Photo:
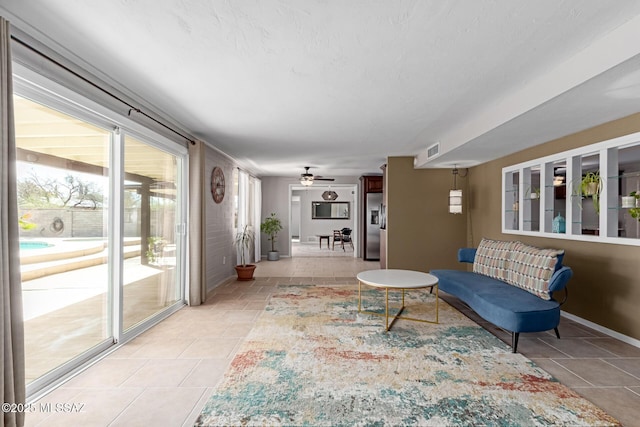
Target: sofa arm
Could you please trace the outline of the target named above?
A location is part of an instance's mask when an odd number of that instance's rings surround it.
[[[550,280],[549,285],[549,291],[554,292],[559,291],[565,288],[570,278],[572,277],[573,273],[570,267],[563,266],[553,274]]]
[[[478,249],[474,248],[462,248],[458,250],[458,261],[460,262],[473,263],[475,258],[476,250]]]

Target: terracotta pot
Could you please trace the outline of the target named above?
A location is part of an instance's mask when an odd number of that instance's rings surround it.
[[[252,264],[248,264],[244,266],[240,265],[235,266],[238,278],[237,280],[242,281],[246,281],[253,280],[254,269],[255,271],[256,267],[257,266]]]

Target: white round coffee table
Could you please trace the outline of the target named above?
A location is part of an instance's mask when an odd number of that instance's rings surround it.
[[[384,330],[389,331],[392,326],[397,319],[409,320],[414,321],[437,324],[439,320],[438,317],[438,278],[430,274],[416,271],[396,269],[381,269],[379,270],[370,270],[358,273],[357,278],[359,282],[358,303],[358,311],[362,313],[384,316],[386,321]],[[432,292],[435,287],[436,308],[435,311],[435,320],[427,320],[400,316],[405,307],[405,289],[420,289],[429,287]],[[375,312],[362,310],[362,284],[374,287],[385,289],[385,314]],[[389,289],[398,289],[402,291],[402,305],[389,323]]]

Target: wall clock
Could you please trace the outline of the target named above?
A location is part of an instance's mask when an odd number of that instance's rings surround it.
[[[217,166],[213,168],[211,178],[211,191],[213,199],[216,203],[220,203],[223,201],[225,192],[225,181],[224,174],[221,168]]]

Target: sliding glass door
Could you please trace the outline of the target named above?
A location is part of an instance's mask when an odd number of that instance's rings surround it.
[[[113,342],[110,320],[108,293],[108,263],[101,262],[106,256],[108,228],[107,214],[109,209],[109,180],[108,171],[111,131],[89,123],[17,95],[14,99],[16,128],[18,191],[20,223],[20,251],[25,329],[26,372],[27,382],[32,382],[99,345]]]
[[[125,181],[126,197],[137,209],[137,215],[128,217],[125,235],[123,278],[124,283],[123,296],[123,329],[127,331],[181,299],[179,252],[181,247],[180,242],[183,234],[181,228],[180,191],[180,161],[177,156],[147,144],[133,137],[126,136],[124,147]],[[127,242],[131,239],[142,242],[143,248],[139,257],[128,257]],[[140,167],[143,160],[145,167]]]
[[[116,344],[127,340],[184,305],[184,265],[186,217],[185,185],[187,152],[186,148],[116,114],[67,91],[64,96],[18,79],[14,96],[17,152],[18,190],[20,222],[20,253],[25,324],[27,391],[29,395],[47,387]],[[52,83],[44,82],[64,92]]]

